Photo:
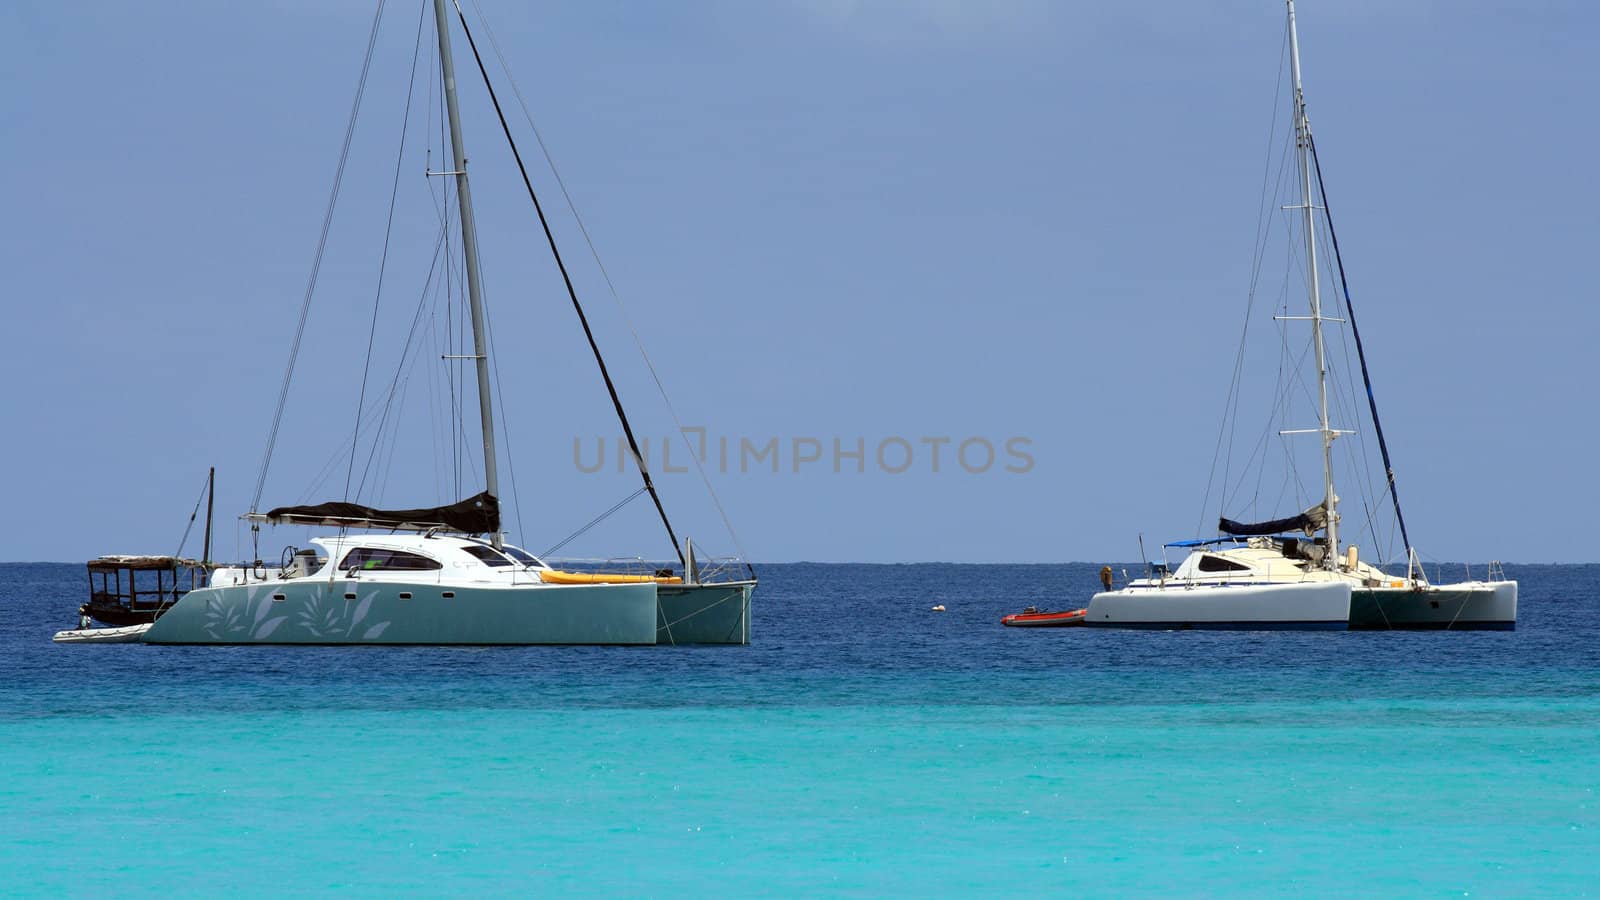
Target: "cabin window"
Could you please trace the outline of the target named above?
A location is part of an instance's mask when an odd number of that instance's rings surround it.
[[[540,568],[545,567],[542,562],[524,549],[510,545],[504,545],[503,550],[505,554],[510,556],[525,566]]]
[[[479,545],[469,545],[461,548],[465,551],[491,567],[501,567],[514,565],[511,559],[491,548]]]
[[[365,571],[425,571],[442,569],[442,564],[425,556],[404,551],[375,548],[356,548],[346,555],[340,565],[340,569],[346,571],[353,569]]]
[[[1251,571],[1249,566],[1237,563],[1218,556],[1205,555],[1199,560],[1198,569],[1203,572],[1218,572]]]

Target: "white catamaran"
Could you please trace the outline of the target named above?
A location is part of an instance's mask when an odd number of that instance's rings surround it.
[[[749,643],[754,574],[717,580],[703,575],[690,542],[677,542],[623,410],[504,118],[500,121],[606,383],[643,479],[678,555],[681,570],[634,574],[559,570],[503,539],[489,357],[475,226],[458,104],[446,0],[432,0],[443,99],[448,122],[451,171],[431,174],[453,177],[459,211],[459,233],[470,313],[474,361],[482,439],[484,491],[452,505],[415,509],[378,509],[346,501],[283,507],[245,516],[254,523],[321,526],[338,529],[338,535],[312,539],[316,549],[287,548],[277,565],[252,564],[215,568],[208,585],[185,594],[140,635],[144,642],[163,644],[261,643],[372,644],[570,644]],[[471,49],[497,112],[501,109],[474,43]],[[454,9],[470,45],[473,37],[458,3]]]
[[[1304,100],[1293,0],[1286,0],[1299,203],[1290,208],[1300,211],[1309,311],[1309,319],[1317,378],[1318,426],[1279,432],[1314,434],[1321,442],[1322,483],[1319,502],[1295,516],[1247,524],[1221,517],[1218,538],[1167,544],[1191,551],[1175,571],[1156,565],[1149,576],[1093,595],[1084,624],[1104,626],[1176,628],[1303,628],[1514,629],[1518,587],[1491,564],[1487,581],[1429,584],[1406,532],[1389,459],[1332,226]],[[1347,323],[1354,338],[1385,475],[1384,491],[1392,500],[1407,559],[1405,574],[1392,574],[1361,559],[1355,545],[1341,546],[1339,498],[1335,491],[1333,447],[1338,436],[1351,433],[1331,425],[1327,352],[1323,330],[1326,321]],[[1344,321],[1325,315],[1319,286],[1317,212],[1323,212],[1348,316]]]

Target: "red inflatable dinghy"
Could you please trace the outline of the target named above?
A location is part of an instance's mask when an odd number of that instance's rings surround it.
[[[1087,609],[1051,612],[1040,611],[1032,607],[1028,607],[1022,613],[1007,615],[1002,618],[1002,625],[1014,627],[1057,627],[1080,626],[1085,623]]]

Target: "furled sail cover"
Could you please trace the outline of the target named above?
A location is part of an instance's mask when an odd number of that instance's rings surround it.
[[[467,534],[496,533],[501,525],[497,498],[486,491],[450,505],[432,508],[389,510],[378,509],[347,502],[336,501],[313,505],[282,507],[270,510],[264,518],[273,524],[292,524],[408,530],[424,530],[439,527]]]
[[[1302,531],[1309,537],[1326,526],[1327,518],[1325,504],[1319,504],[1295,516],[1258,523],[1241,523],[1222,516],[1219,523],[1219,530],[1223,533],[1242,536],[1268,535],[1294,531]]]

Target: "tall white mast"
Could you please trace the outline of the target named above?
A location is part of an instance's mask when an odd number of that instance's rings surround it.
[[[456,179],[474,345],[484,457],[486,492],[499,499],[486,333],[481,292],[476,234],[466,167],[467,163],[460,123],[448,21],[445,0],[434,0],[441,67],[453,155],[453,173]],[[502,546],[502,534],[497,530],[491,537],[494,547]]]
[[[1337,433],[1330,425],[1328,406],[1327,372],[1320,306],[1319,278],[1317,264],[1311,161],[1311,134],[1303,95],[1298,44],[1293,0],[1287,1],[1297,147],[1302,180],[1302,204],[1307,262],[1310,314],[1318,373],[1320,408],[1320,433],[1323,451],[1328,550],[1324,565],[1334,569],[1339,563],[1337,496],[1334,489],[1332,455],[1332,445]]]

